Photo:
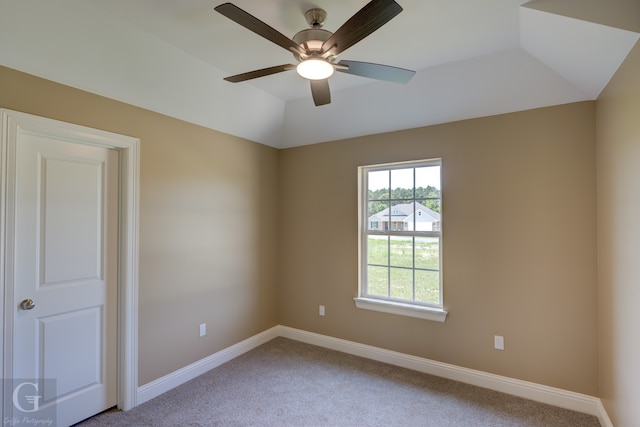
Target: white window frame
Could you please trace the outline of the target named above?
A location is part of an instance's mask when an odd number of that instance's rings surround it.
[[[438,231],[415,231],[403,231],[393,230],[390,216],[390,224],[387,230],[369,230],[368,201],[368,172],[384,170],[415,168],[433,166],[440,166],[440,172],[442,176],[442,160],[438,158],[425,160],[362,166],[358,167],[358,196],[359,204],[358,208],[359,216],[359,260],[358,296],[354,300],[357,308],[370,310],[441,322],[445,321],[448,313],[443,307],[442,238],[442,190],[441,188],[440,200],[441,212],[440,227]],[[413,301],[399,300],[388,297],[369,295],[367,291],[368,284],[367,280],[368,264],[368,239],[370,235],[427,237],[432,236],[439,236],[439,304],[433,304]],[[390,203],[389,213],[393,207]],[[412,201],[416,201],[415,197]]]

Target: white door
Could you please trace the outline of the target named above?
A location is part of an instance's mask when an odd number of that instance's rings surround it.
[[[24,416],[43,422],[54,412],[57,419],[53,425],[65,426],[79,421],[117,404],[117,388],[118,208],[118,154],[116,150],[85,144],[63,136],[23,131],[17,134],[15,148],[15,243],[13,259],[13,347],[11,351],[13,387],[9,389],[11,396],[5,391],[5,417],[22,421]],[[7,417],[7,405],[14,414]]]

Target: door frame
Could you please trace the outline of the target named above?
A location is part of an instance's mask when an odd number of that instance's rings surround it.
[[[117,308],[118,312],[117,400],[119,409],[128,410],[137,406],[138,372],[138,302],[139,224],[139,161],[140,139],[11,110],[0,108],[2,127],[0,151],[0,330],[3,334],[0,352],[2,356],[1,379],[12,372],[13,317],[16,309],[13,305],[13,267],[15,240],[15,172],[16,154],[15,145],[18,134],[23,131],[51,136],[59,135],[78,143],[118,150],[119,154],[119,190],[118,287]],[[4,389],[0,386],[0,419],[4,419]]]

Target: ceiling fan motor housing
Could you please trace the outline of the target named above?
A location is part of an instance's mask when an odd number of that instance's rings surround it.
[[[330,38],[333,33],[324,29],[316,28],[311,28],[302,30],[295,34],[292,39],[295,43],[299,44],[304,50],[312,54],[308,56],[313,56],[313,54],[322,54],[322,46],[324,42]],[[300,61],[308,58],[303,57],[297,53],[293,55]]]

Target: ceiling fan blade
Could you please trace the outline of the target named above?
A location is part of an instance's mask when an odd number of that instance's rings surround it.
[[[401,6],[393,0],[372,0],[347,21],[327,40],[323,43],[322,50],[324,52],[331,51],[331,54],[337,55],[363,39],[381,27],[403,10]]]
[[[415,74],[415,71],[396,67],[372,63],[346,60],[341,60],[336,64],[340,66],[346,66],[346,68],[336,67],[336,71],[375,79],[398,83],[408,83]]]
[[[304,53],[298,44],[278,31],[262,21],[231,3],[225,3],[213,8],[218,12],[253,32],[278,45],[289,51],[293,50],[297,52]]]
[[[315,104],[317,106],[325,105],[331,103],[331,97],[328,79],[323,79],[321,80],[310,80],[312,96]]]
[[[283,64],[285,65],[280,65],[257,70],[231,76],[224,78],[224,80],[234,83],[240,82],[270,75],[294,69],[297,67],[292,64]]]

